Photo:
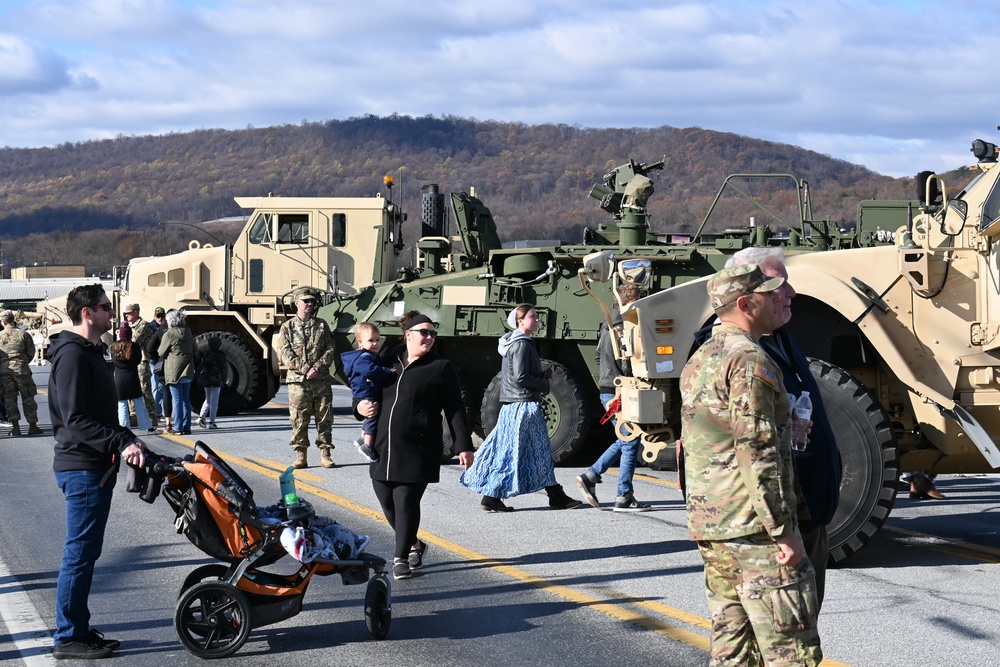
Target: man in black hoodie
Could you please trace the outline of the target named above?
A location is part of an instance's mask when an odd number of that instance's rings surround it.
[[[54,468],[56,480],[66,499],[66,539],[57,584],[56,621],[53,655],[56,659],[90,659],[110,657],[120,642],[106,638],[89,624],[88,600],[95,563],[101,554],[114,486],[121,459],[131,464],[143,466],[146,445],[128,429],[118,425],[115,383],[104,357],[105,348],[100,335],[112,329],[114,309],[102,286],[95,284],[74,288],[67,297],[67,312],[73,324],[73,330],[62,332],[49,348],[52,363],[49,386],[49,403],[55,442]]]

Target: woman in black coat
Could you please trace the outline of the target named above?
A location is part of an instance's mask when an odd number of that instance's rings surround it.
[[[369,466],[373,487],[386,518],[396,534],[393,573],[395,579],[410,578],[412,570],[421,568],[426,544],[417,539],[420,520],[420,502],[427,485],[439,481],[443,446],[442,411],[448,424],[461,463],[466,469],[473,463],[473,451],[469,427],[456,369],[450,361],[440,357],[434,349],[437,332],[432,321],[426,316],[411,311],[400,320],[405,343],[392,352],[388,360],[393,362],[396,372],[384,388],[381,406],[366,400],[359,402],[357,412],[362,416],[380,415],[373,446],[379,457]]]
[[[138,372],[138,367],[142,359],[142,349],[126,337],[119,340],[112,344],[110,352],[114,368],[114,379],[118,401],[119,424],[127,429],[130,425],[129,403],[131,403],[136,416],[138,428],[150,434],[154,434],[158,432],[152,425],[149,415],[144,402]],[[124,332],[125,336],[129,336],[129,332]]]

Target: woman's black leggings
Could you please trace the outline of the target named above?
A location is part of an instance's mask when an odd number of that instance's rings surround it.
[[[416,543],[420,520],[420,503],[427,486],[427,483],[411,484],[372,480],[373,488],[387,520],[395,532],[396,543],[394,557],[399,558],[406,558],[411,547]]]

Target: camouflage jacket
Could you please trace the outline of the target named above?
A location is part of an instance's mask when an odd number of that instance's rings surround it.
[[[148,322],[140,318],[136,322],[131,324],[132,340],[133,344],[139,345],[142,351],[142,361],[148,362],[149,358],[146,348],[149,341],[152,335],[153,331]]]
[[[35,354],[35,346],[31,335],[16,327],[5,327],[0,334],[0,348],[9,358],[9,372],[18,375],[31,375],[31,370],[29,364],[33,359]]]
[[[794,478],[791,450],[790,405],[779,368],[750,334],[733,325],[719,324],[714,328],[712,338],[699,348],[684,367],[680,382],[682,400],[681,423],[687,486],[688,527],[693,540],[728,540],[765,531],[773,537],[789,535],[796,529]]]
[[[305,321],[296,316],[283,323],[280,330],[281,341],[279,349],[281,357],[287,368],[286,383],[291,384],[304,382],[306,374],[311,367],[315,367],[319,374],[313,380],[333,383],[329,368],[334,359],[335,351],[332,336],[325,321],[315,317]]]

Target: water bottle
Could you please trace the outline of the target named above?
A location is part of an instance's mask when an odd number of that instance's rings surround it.
[[[792,448],[797,451],[801,451],[805,450],[808,439],[807,432],[811,417],[812,411],[812,404],[808,391],[803,391],[802,393],[794,403],[793,409],[796,419],[793,419],[792,428]]]
[[[280,496],[283,499],[290,494],[296,494],[295,480],[293,474],[294,467],[290,466],[279,476]]]

